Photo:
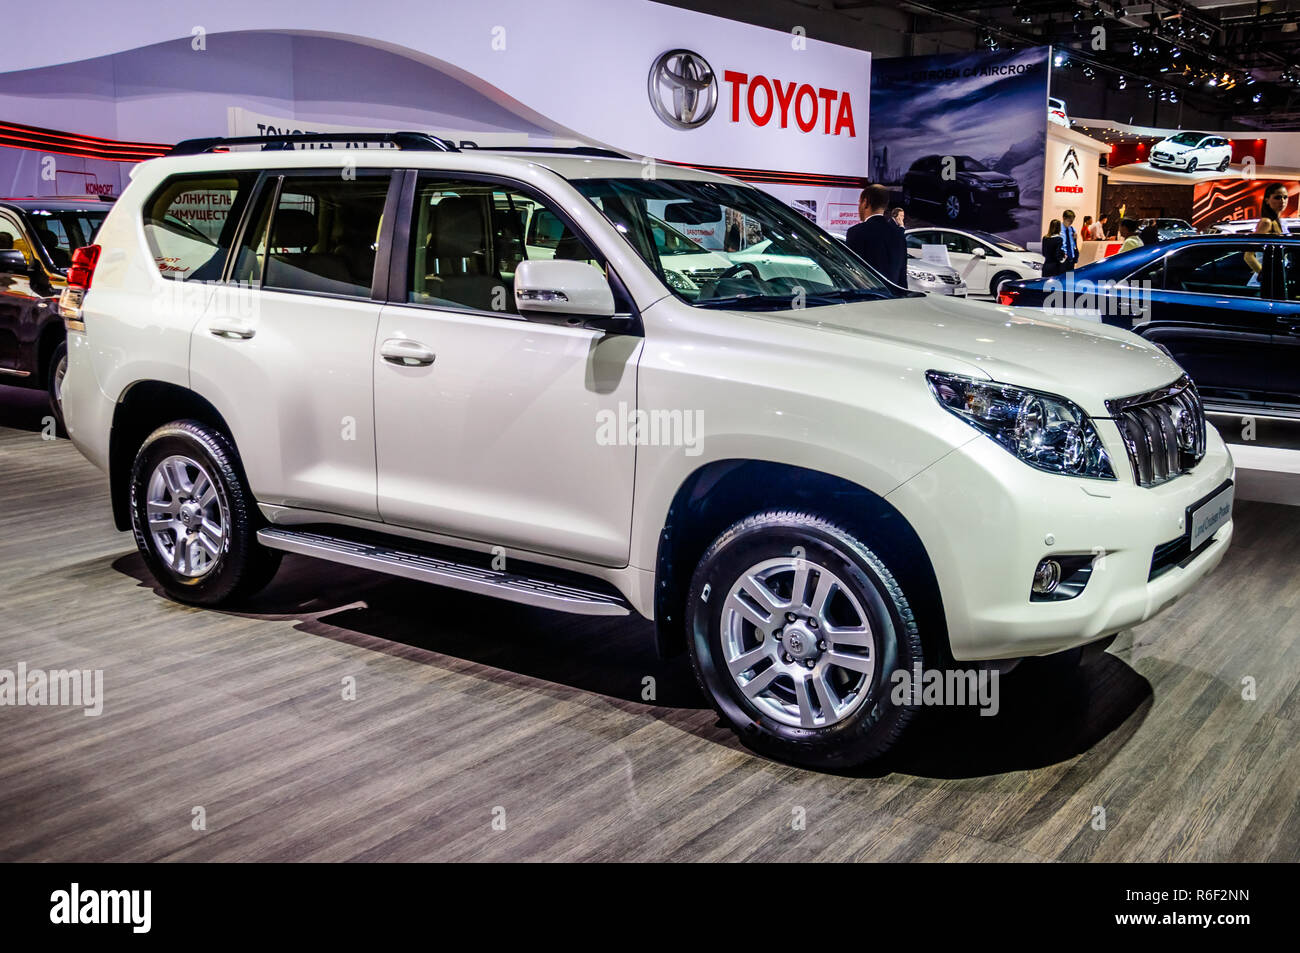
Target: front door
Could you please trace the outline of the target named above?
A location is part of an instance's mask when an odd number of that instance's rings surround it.
[[[519,233],[519,208],[532,204],[564,220],[547,200],[516,185],[491,179],[420,174],[414,193],[405,283],[381,314],[373,362],[379,507],[386,522],[516,550],[557,555],[610,566],[627,564],[636,446],[619,423],[635,411],[637,365],[643,339],[588,329],[576,320],[523,318],[514,309],[513,276],[517,264],[533,253]],[[566,226],[545,251],[545,257],[604,262],[565,220]]]

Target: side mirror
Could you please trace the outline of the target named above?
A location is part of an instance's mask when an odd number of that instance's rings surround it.
[[[604,273],[596,267],[585,262],[566,260],[527,260],[518,264],[514,277],[514,291],[516,307],[523,314],[612,318],[615,314],[614,297]]]
[[[0,274],[8,274],[26,276],[31,272],[24,254],[18,249],[5,249],[0,251]]]
[[[981,247],[976,247],[972,253],[973,257],[978,258],[982,258],[986,257],[986,250]]]

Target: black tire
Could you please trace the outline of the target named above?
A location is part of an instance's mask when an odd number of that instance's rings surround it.
[[[1198,166],[1198,160],[1194,157],[1189,160],[1186,171],[1189,175],[1195,172]]]
[[[990,283],[989,293],[995,296],[998,294],[1000,285],[1007,281],[1020,280],[1020,275],[1013,272],[1001,272],[996,274]]]
[[[970,210],[967,203],[963,203],[960,195],[954,191],[944,196],[941,207],[945,216],[949,221],[954,222],[961,220],[963,214]]]
[[[164,591],[177,601],[204,606],[231,605],[261,589],[271,580],[279,566],[281,554],[261,546],[255,539],[260,517],[246,483],[239,458],[231,440],[217,429],[193,420],[181,420],[161,426],[146,438],[136,455],[129,485],[131,518],[135,541],[150,571]],[[188,576],[175,570],[149,528],[147,493],[159,464],[170,457],[181,456],[202,466],[215,491],[215,500],[222,509],[226,530],[208,569],[202,575]]]
[[[1221,162],[1217,168],[1217,171],[1221,172],[1225,172],[1228,168],[1230,164],[1230,157],[1225,157]]]
[[[46,388],[52,415],[56,421],[57,431],[60,435],[66,435],[66,431],[61,398],[62,373],[66,373],[67,351],[66,340],[59,342],[54,349],[46,366]]]
[[[922,641],[908,601],[885,562],[844,528],[812,515],[795,512],[765,512],[747,518],[727,529],[705,552],[693,576],[688,596],[686,620],[692,666],[699,684],[719,715],[739,736],[743,743],[761,754],[798,764],[821,768],[848,768],[876,759],[895,745],[916,709],[892,701],[890,675],[899,669],[924,664]],[[723,617],[727,597],[741,576],[763,561],[799,554],[814,567],[823,567],[838,577],[864,610],[871,629],[869,653],[876,663],[856,695],[861,700],[843,718],[828,725],[808,728],[784,722],[746,696],[725,665]],[[762,636],[755,627],[750,634],[756,644]]]

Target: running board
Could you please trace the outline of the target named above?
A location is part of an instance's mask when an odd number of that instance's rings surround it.
[[[400,550],[389,546],[338,538],[317,533],[265,527],[257,532],[258,542],[269,548],[529,605],[576,614],[614,616],[629,615],[628,606],[616,596],[504,571],[493,570],[430,555]]]

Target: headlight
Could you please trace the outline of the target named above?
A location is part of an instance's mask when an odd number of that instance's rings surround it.
[[[1090,418],[1074,403],[1062,397],[928,370],[926,376],[934,396],[947,410],[993,439],[1005,449],[1031,466],[1047,472],[1099,479],[1116,480],[1100,436]]]
[[[670,287],[677,291],[682,291],[686,292],[699,290],[697,285],[683,273],[671,270],[665,270],[665,277]]]
[[[1026,263],[1032,269],[1041,271],[1044,263],[1037,261],[1030,261]]]
[[[909,268],[907,271],[908,276],[919,281],[934,283],[939,281],[938,275],[930,272],[925,272]]]

